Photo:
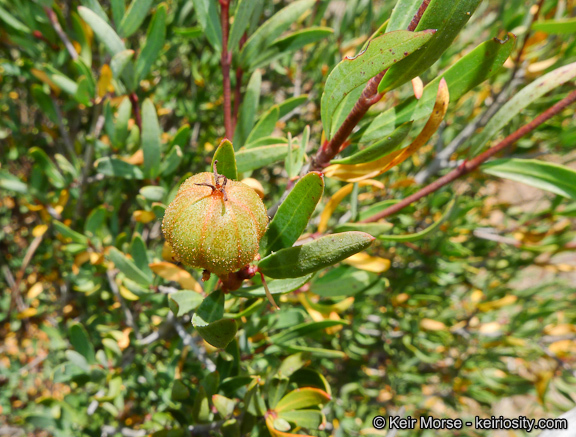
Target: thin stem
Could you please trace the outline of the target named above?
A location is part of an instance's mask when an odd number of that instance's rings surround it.
[[[76,60],[79,56],[76,50],[66,34],[63,30],[54,11],[48,7],[44,7],[45,12],[50,20],[52,26],[64,44],[66,48],[72,59]]]
[[[382,98],[384,94],[377,92],[379,85],[387,70],[385,70],[380,73],[368,81],[360,97],[336,133],[328,143],[321,145],[310,167],[309,171],[320,171],[324,168],[329,165],[330,161],[342,150],[346,141],[354,129],[370,108]],[[417,12],[414,16],[407,30],[414,31],[419,23],[431,0],[424,0],[421,4]]]
[[[448,184],[460,177],[473,171],[489,159],[504,149],[510,146],[522,137],[526,135],[576,101],[576,90],[542,113],[527,124],[520,128],[493,147],[469,161],[465,161],[461,166],[420,190],[416,193],[404,199],[400,202],[360,222],[365,223],[374,222],[396,213],[407,206]]]
[[[233,114],[232,118],[233,132],[235,131],[240,106],[242,102],[242,96],[241,92],[242,82],[244,71],[240,66],[236,70],[236,80],[234,98],[234,103]],[[241,50],[245,43],[247,39],[247,33],[245,32],[239,42],[239,50]]]
[[[220,0],[221,10],[222,43],[221,63],[223,78],[224,104],[224,120],[226,137],[229,139],[233,139],[233,125],[232,118],[231,95],[230,69],[231,65],[232,52],[228,52],[229,20],[229,12],[230,0]]]

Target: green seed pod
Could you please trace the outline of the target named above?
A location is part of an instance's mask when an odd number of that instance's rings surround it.
[[[187,265],[204,269],[219,276],[223,276],[240,269],[253,261],[259,249],[259,243],[266,230],[268,223],[267,210],[255,190],[240,182],[229,180],[224,176],[217,173],[215,168],[214,174],[208,172],[197,174],[189,178],[181,185],[175,198],[165,211],[162,228],[166,239],[171,246],[177,260]]]

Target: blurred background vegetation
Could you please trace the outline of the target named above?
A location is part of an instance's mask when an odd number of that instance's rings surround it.
[[[281,310],[273,312],[259,294],[259,280],[227,301],[226,311],[236,315],[241,325],[237,338],[223,352],[208,346],[191,326],[189,314],[215,282],[200,285],[201,272],[176,266],[165,248],[160,226],[164,209],[185,177],[208,169],[214,151],[224,134],[222,79],[217,39],[201,9],[210,2],[186,0],[146,1],[145,13],[128,21],[125,1],[0,0],[0,287],[0,434],[17,436],[208,435],[211,422],[217,424],[216,435],[269,435],[261,416],[277,387],[317,387],[333,398],[300,426],[313,436],[386,435],[371,428],[376,414],[472,418],[476,415],[554,417],[574,407],[576,386],[575,200],[477,171],[390,217],[392,235],[417,234],[441,218],[454,194],[459,197],[447,220],[421,238],[381,242],[362,255],[299,284],[296,291],[277,297]],[[355,187],[348,201],[330,202],[343,183],[327,178],[324,196],[307,230],[316,232],[323,209],[329,204],[328,227],[370,217],[469,156],[464,148],[433,171],[434,155],[497,101],[506,84],[507,96],[546,73],[576,60],[575,25],[564,31],[528,31],[538,5],[528,0],[483,1],[455,42],[422,78],[425,84],[482,42],[512,32],[519,38],[511,57],[497,73],[450,105],[446,119],[431,143],[380,179],[381,185]],[[256,123],[277,107],[276,117],[261,136],[285,145],[289,133],[312,157],[321,142],[320,101],[327,75],[343,57],[355,55],[390,14],[396,2],[385,0],[320,1],[287,26],[286,32],[320,26],[333,29],[294,49],[285,44],[237,77],[234,69],[231,82],[245,93],[234,142],[243,144]],[[573,109],[568,109],[508,150],[508,156],[539,159],[573,167],[576,136]],[[284,166],[285,152],[243,172],[271,208],[277,203],[291,180]],[[113,56],[78,11],[82,5],[121,34],[125,48],[139,53],[131,83],[122,78],[123,56]],[[574,86],[568,83],[532,103],[502,129],[504,137],[565,96]],[[558,20],[575,15],[574,0],[545,0],[539,20]],[[291,2],[258,1],[248,33]],[[405,85],[369,110],[368,120],[414,93]],[[464,430],[459,434],[448,431],[407,432],[403,435],[495,435],[491,432]],[[332,325],[316,325],[304,334],[290,330],[296,325],[332,320]],[[158,150],[156,162],[144,162],[143,143]],[[235,412],[244,411],[243,419],[220,428]]]

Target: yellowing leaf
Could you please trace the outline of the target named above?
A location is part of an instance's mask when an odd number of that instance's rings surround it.
[[[479,311],[486,312],[492,310],[501,308],[501,307],[515,303],[518,299],[517,296],[512,295],[508,295],[504,297],[490,302],[480,303],[477,307]]]
[[[255,190],[258,195],[260,198],[264,198],[264,190],[262,184],[257,180],[253,178],[246,178],[241,181],[241,182]]]
[[[353,266],[359,269],[371,272],[378,273],[382,273],[388,270],[391,264],[390,260],[384,258],[371,256],[364,252],[360,252],[344,260],[343,263]]]
[[[446,325],[442,322],[427,318],[425,318],[420,321],[420,327],[425,330],[432,331],[443,331],[447,330],[447,329]]]
[[[313,436],[301,434],[296,434],[288,433],[276,430],[274,424],[276,413],[267,413],[265,421],[266,421],[266,425],[272,437],[313,437]]]
[[[435,104],[432,113],[423,129],[410,145],[405,148],[392,153],[374,161],[366,163],[353,165],[337,164],[327,167],[324,171],[325,176],[350,182],[356,182],[375,177],[400,164],[426,144],[432,136],[437,130],[445,115],[449,104],[449,92],[446,82],[443,78],[440,82]]]
[[[26,319],[35,316],[37,313],[38,312],[36,308],[28,308],[24,310],[17,314],[17,318],[21,320],[22,319]]]
[[[133,212],[133,216],[135,221],[142,223],[148,223],[152,221],[156,220],[156,216],[153,211],[138,210]]]
[[[417,76],[417,77],[413,78],[412,80],[412,84],[415,98],[418,99],[422,98],[424,86],[421,78]]]
[[[348,184],[343,187],[336,192],[330,199],[326,205],[320,217],[318,232],[323,233],[327,230],[329,220],[337,207],[340,203],[347,195],[351,193],[353,188],[353,184]],[[364,186],[369,185],[374,186],[382,190],[384,187],[383,183],[373,180],[367,180],[361,182],[358,186]]]
[[[123,286],[120,286],[119,289],[120,295],[125,299],[129,301],[136,301],[140,298],[139,297],[133,293],[127,288]]]
[[[169,262],[158,262],[149,264],[150,269],[155,273],[164,279],[179,283],[183,289],[192,290],[202,294],[203,290],[201,285],[195,280],[189,272]]]
[[[479,327],[479,332],[482,334],[491,334],[498,333],[501,329],[501,324],[497,322],[491,322],[483,324]]]
[[[125,162],[135,165],[142,165],[144,161],[144,158],[143,149],[138,149],[134,154],[129,157],[123,157],[119,159],[121,159]]]
[[[27,297],[29,299],[33,299],[35,298],[42,293],[43,289],[42,283],[38,282],[37,282],[28,290]]]
[[[33,236],[35,237],[39,237],[43,235],[46,231],[48,229],[48,225],[46,224],[41,224],[36,226],[35,226],[32,231]]]
[[[104,64],[101,69],[100,77],[97,84],[97,96],[101,98],[105,96],[109,92],[113,92],[114,90],[112,83],[112,71],[108,64]]]
[[[549,350],[560,358],[572,356],[576,353],[576,341],[567,339],[565,340],[561,340],[551,343],[548,348]]]
[[[540,403],[544,406],[544,400],[546,392],[549,386],[549,384],[554,374],[552,370],[543,370],[545,371],[538,372],[535,383],[536,390]]]
[[[42,82],[48,85],[51,89],[56,95],[57,97],[60,93],[60,89],[50,78],[46,73],[40,70],[33,68],[30,71],[34,76]]]

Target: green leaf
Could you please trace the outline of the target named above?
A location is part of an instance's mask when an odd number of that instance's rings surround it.
[[[258,108],[260,96],[262,76],[260,70],[255,70],[252,74],[248,83],[242,104],[239,109],[239,114],[234,136],[233,143],[237,149],[244,145],[254,125],[256,112]]]
[[[576,171],[564,166],[552,163],[531,159],[502,159],[496,160],[483,164],[481,168],[485,173],[526,184],[567,198],[576,199]]]
[[[161,202],[166,194],[166,190],[160,186],[151,185],[142,187],[139,191],[141,195],[147,199],[152,201]]]
[[[220,52],[222,48],[222,30],[220,22],[220,16],[219,11],[217,8],[218,2],[210,0],[192,0],[196,13],[199,22],[204,31],[209,42],[216,51]]]
[[[397,107],[389,109],[378,116],[369,124],[367,128],[361,130],[357,136],[361,142],[365,142],[378,139],[390,134],[394,129],[399,124],[429,116],[433,108],[436,99],[438,87],[441,79],[445,78],[450,94],[450,101],[455,102],[467,92],[493,75],[500,69],[514,48],[516,37],[512,34],[508,34],[508,38],[504,41],[495,38],[484,42],[467,54],[425,87],[422,96],[418,101],[414,96]]]
[[[186,124],[181,126],[176,133],[172,139],[170,143],[170,147],[178,146],[182,149],[186,149],[189,142],[190,136],[190,125]]]
[[[84,235],[77,232],[73,230],[58,220],[54,220],[52,223],[56,231],[60,233],[63,237],[71,239],[75,243],[86,245],[88,244],[88,238]]]
[[[152,4],[153,0],[132,0],[132,1],[118,27],[118,32],[120,36],[127,38],[137,31],[148,13]]]
[[[92,344],[84,327],[80,324],[75,324],[70,327],[68,332],[69,336],[70,342],[75,350],[85,358],[87,362],[91,364],[95,363],[95,353],[94,348]]]
[[[378,92],[386,92],[399,86],[421,74],[434,64],[451,44],[477,8],[482,0],[432,0],[429,4],[418,25],[416,31],[427,29],[436,29],[436,33],[419,51],[389,68],[378,88]]]
[[[166,6],[164,3],[159,5],[152,19],[148,29],[144,45],[137,59],[135,71],[137,84],[141,80],[146,77],[149,72],[151,67],[156,60],[164,44],[166,32]]]
[[[281,250],[264,258],[259,262],[258,267],[264,274],[273,278],[294,278],[308,274],[337,263],[367,248],[372,244],[374,237],[361,232],[348,232],[328,235],[302,245]]]
[[[33,98],[36,102],[42,111],[54,124],[58,124],[58,115],[55,108],[54,103],[50,96],[46,93],[41,85],[37,84],[33,84],[31,88]]]
[[[66,350],[65,353],[66,357],[70,362],[78,367],[85,373],[90,373],[90,366],[88,363],[86,358],[81,354],[73,350]]]
[[[280,161],[286,157],[287,153],[287,146],[283,144],[279,145],[265,146],[246,149],[241,150],[236,153],[236,161],[238,173],[241,173],[253,170]],[[299,146],[293,146],[293,150],[298,147]]]
[[[130,117],[132,113],[132,105],[129,98],[125,97],[120,104],[118,108],[114,132],[114,143],[117,147],[121,147],[125,144],[129,134],[128,127]]]
[[[454,198],[449,203],[444,213],[440,219],[425,229],[419,232],[411,234],[403,235],[381,235],[377,238],[382,241],[387,241],[410,242],[417,241],[426,237],[439,228],[442,223],[449,217],[456,203]]]
[[[274,410],[278,413],[302,409],[323,404],[325,404],[331,400],[331,396],[322,390],[315,388],[303,388],[294,390],[286,395],[279,401]]]
[[[312,278],[313,274],[309,274],[298,278],[293,278],[269,281],[267,283],[269,290],[272,295],[281,294],[285,294],[298,289],[308,282]],[[235,296],[251,298],[258,298],[266,296],[265,290],[263,286],[254,286],[247,288],[242,288],[234,292]]]
[[[389,22],[386,29],[389,32],[399,30],[406,30],[422,3],[422,0],[398,0],[392,11]]]
[[[31,29],[18,20],[11,14],[7,11],[4,8],[0,7],[0,21],[3,21],[7,25],[13,29],[25,33],[31,33]]]
[[[92,86],[93,81],[89,79],[85,76],[81,76],[77,84],[78,85],[74,97],[78,102],[89,107],[93,105],[91,101],[94,97],[94,90]]]
[[[308,101],[308,94],[304,94],[299,96],[289,98],[284,101],[278,105],[279,107],[279,117],[281,118],[285,116],[298,107]]]
[[[290,377],[290,382],[297,384],[298,387],[311,387],[318,388],[324,391],[330,395],[332,394],[330,386],[325,377],[318,371],[308,367],[306,368],[301,368],[295,371]]]
[[[38,147],[32,147],[29,151],[29,155],[33,158],[36,163],[48,179],[49,182],[56,188],[60,189],[66,187],[66,181],[64,177],[60,172],[55,165],[44,151]]]
[[[376,237],[389,231],[394,226],[390,223],[345,223],[335,227],[335,232],[357,231],[364,232]]]
[[[203,300],[202,295],[197,292],[189,290],[183,290],[169,295],[169,306],[173,313],[178,317],[185,315],[197,308]]]
[[[347,95],[367,83],[370,79],[417,50],[433,37],[433,31],[425,31],[417,33],[405,31],[398,31],[385,34],[372,40],[366,50],[353,58],[346,58],[334,68],[327,79],[321,101],[321,116],[325,134],[328,140],[338,126],[333,126],[333,116],[337,108]]]
[[[92,52],[87,34],[86,35],[87,30],[83,26],[83,22],[80,17],[75,11],[71,13],[72,20],[72,24],[74,31],[76,35],[76,39],[80,46],[80,57],[84,62],[86,66],[91,67],[92,65]]]
[[[109,250],[108,256],[115,266],[121,272],[129,279],[148,289],[152,281],[150,277],[144,272],[138,268],[135,262],[125,256],[124,254],[114,247]]]
[[[234,400],[218,394],[214,394],[212,397],[212,401],[216,409],[222,418],[226,418],[232,415],[236,404]]]
[[[110,3],[112,12],[112,16],[114,23],[118,24],[121,23],[122,19],[124,16],[126,11],[126,7],[125,0],[110,0]]]
[[[569,18],[571,19],[555,20],[548,20],[537,22],[532,25],[532,31],[541,31],[550,34],[565,34],[567,35],[576,33],[576,18]]]
[[[161,146],[160,139],[161,133],[156,111],[154,104],[150,99],[146,99],[143,104],[142,109],[142,147],[144,154],[144,168],[145,172],[149,177],[154,178],[158,175],[159,171],[161,156]]]
[[[113,56],[122,51],[126,50],[124,43],[108,23],[97,14],[86,7],[82,6],[78,7],[78,11],[83,20],[91,27],[99,41],[103,44],[110,55]]]
[[[95,163],[96,171],[107,176],[120,177],[126,179],[143,179],[144,175],[140,169],[136,166],[119,159],[107,157],[98,159]]]
[[[233,52],[237,51],[240,40],[248,27],[257,2],[253,0],[239,0],[235,9],[234,18],[230,31],[228,43],[228,51]]]
[[[486,125],[480,134],[474,137],[474,142],[470,153],[475,156],[483,147],[492,138],[517,115],[523,111],[526,107],[542,96],[559,86],[575,78],[576,76],[576,62],[561,67],[535,80],[514,95],[490,120]]]
[[[378,280],[378,275],[368,272],[347,267],[342,267],[330,270],[329,272],[312,282],[311,287],[311,292],[324,297],[329,297],[352,296],[368,288]]]
[[[108,212],[105,206],[101,205],[91,211],[86,220],[84,227],[84,233],[91,237],[96,236],[105,222]]]
[[[324,188],[324,183],[322,175],[316,172],[311,172],[299,180],[286,198],[279,207],[265,234],[264,239],[261,243],[261,247],[265,247],[264,254],[267,255],[271,252],[290,247],[295,243],[306,228],[309,220],[322,196]]]
[[[204,33],[203,29],[199,27],[194,26],[196,27],[179,27],[173,28],[175,34],[176,34],[189,39],[196,38],[202,36]]]
[[[205,298],[194,315],[192,322],[195,327],[200,326],[205,326],[211,323],[222,319],[224,314],[224,305],[225,297],[221,290],[216,290]]]
[[[317,410],[310,410],[302,409],[304,410],[290,411],[284,411],[279,413],[278,417],[283,419],[296,425],[297,426],[309,429],[318,429],[324,422],[325,424],[325,419],[321,411]]]
[[[4,170],[0,170],[0,187],[4,190],[9,190],[21,194],[26,194],[28,190],[28,186],[17,177]]]
[[[313,322],[308,322],[287,329],[277,334],[271,336],[269,339],[273,344],[282,344],[323,330],[330,327],[347,325],[348,322],[341,320],[323,320],[325,321]]]
[[[116,53],[112,58],[110,63],[110,67],[112,71],[114,79],[119,80],[126,67],[134,56],[134,50],[123,50]]]
[[[276,49],[280,52],[283,53],[296,50],[301,48],[308,44],[316,42],[333,34],[334,33],[333,29],[326,27],[312,27],[291,33],[274,41],[270,48]]]
[[[178,379],[175,379],[172,385],[170,398],[175,401],[184,401],[190,399],[190,391],[182,381]]]
[[[374,161],[399,149],[402,142],[407,136],[414,122],[410,121],[400,125],[394,132],[372,145],[348,157],[331,161],[331,164],[360,164]]]
[[[176,144],[164,158],[160,166],[160,174],[166,176],[170,175],[176,171],[181,163],[183,158],[183,154],[181,148]]]
[[[134,233],[132,241],[130,247],[130,253],[138,269],[139,269],[145,274],[150,284],[153,280],[153,274],[149,266],[149,261],[146,246],[140,234]]]
[[[89,9],[93,12],[100,18],[106,22],[109,23],[109,19],[101,5],[100,6],[99,0],[83,0],[79,1],[81,2],[83,6]]]
[[[240,53],[240,64],[246,70],[252,70],[252,64],[259,54],[264,52],[267,48],[305,12],[313,7],[315,0],[300,0],[292,3],[278,12],[264,23],[252,34],[243,47]]]
[[[203,326],[196,326],[197,330],[204,340],[216,348],[225,348],[235,337],[237,330],[237,325],[235,319],[222,319]]]
[[[195,423],[198,422],[207,422],[210,420],[211,414],[209,402],[205,389],[202,385],[200,385],[197,394],[195,398],[194,403],[192,410],[192,417]]]
[[[280,373],[271,380],[268,390],[268,403],[272,410],[284,395],[289,383],[289,378]]]
[[[271,109],[261,116],[255,127],[252,130],[246,140],[246,148],[250,148],[252,143],[261,138],[266,137],[271,135],[279,119],[279,109],[278,105],[274,105]]]
[[[238,178],[234,148],[232,144],[229,140],[225,139],[220,143],[217,149],[213,156],[210,172],[214,167],[215,161],[218,161],[217,167],[218,173],[225,176],[229,179],[233,180],[237,180]]]

